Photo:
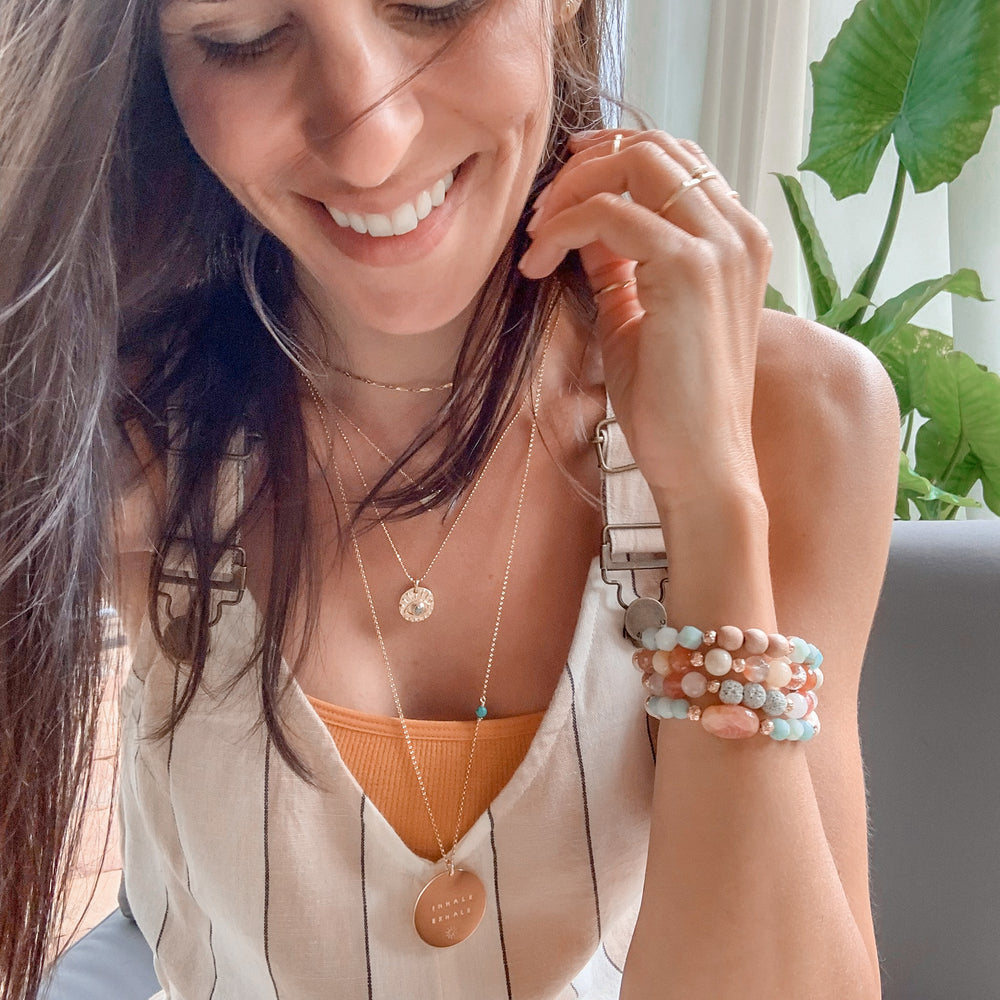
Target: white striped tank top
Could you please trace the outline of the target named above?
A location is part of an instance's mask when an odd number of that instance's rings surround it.
[[[451,948],[431,948],[418,937],[412,922],[413,902],[440,865],[413,854],[368,799],[340,757],[327,729],[296,684],[292,684],[284,716],[294,746],[316,778],[311,786],[291,772],[261,727],[258,680],[252,671],[233,686],[232,674],[249,659],[258,614],[248,593],[214,625],[204,683],[172,737],[156,740],[151,735],[167,716],[178,687],[176,672],[145,624],[123,692],[121,795],[123,862],[129,902],[151,949],[165,1000],[615,1000],[643,886],[655,749],[615,589],[603,582],[597,559],[591,567],[570,652],[550,704],[521,765],[456,846],[456,865],[477,872],[487,891],[486,915],[472,937]]]

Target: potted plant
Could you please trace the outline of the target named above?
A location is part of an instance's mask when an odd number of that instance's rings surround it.
[[[961,507],[980,505],[967,494],[980,481],[986,506],[1000,515],[1000,377],[953,347],[951,336],[911,323],[918,310],[943,292],[985,300],[978,275],[969,269],[921,281],[878,305],[872,299],[893,240],[909,177],[916,194],[955,180],[965,163],[979,151],[1000,97],[1000,0],[861,0],[818,63],[812,65],[814,100],[808,156],[799,168],[815,172],[828,184],[836,200],[867,192],[892,138],[898,159],[896,182],[882,235],[871,261],[846,294],[841,288],[798,179],[778,174],[805,262],[816,319],[867,345],[884,365],[895,386],[903,420],[897,516],[908,520],[915,509],[921,518],[952,519]],[[778,291],[769,288],[767,305],[791,311]]]

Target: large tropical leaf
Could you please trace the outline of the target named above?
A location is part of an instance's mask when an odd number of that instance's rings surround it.
[[[822,61],[813,64],[814,104],[809,153],[799,169],[810,169],[822,176],[838,199],[867,191],[891,137],[899,156],[918,193],[954,179],[971,156],[978,152],[990,123],[993,108],[1000,102],[1000,0],[861,0],[829,47]]]
[[[901,414],[904,418],[914,409],[926,411],[926,394],[925,390],[926,372],[930,354],[942,356],[953,348],[952,338],[938,331],[920,328],[909,323],[885,332],[870,342],[869,347],[882,363],[889,375],[896,390]]]
[[[820,316],[828,312],[841,298],[839,287],[833,267],[801,185],[795,177],[778,173],[776,176],[781,186],[806,265],[816,315]]]
[[[952,274],[919,282],[880,306],[867,321],[851,330],[851,336],[870,347],[881,336],[909,322],[919,311],[939,294],[945,292],[982,301],[989,301],[983,293],[979,276],[973,269],[964,268]]]
[[[944,356],[933,356],[928,359],[925,385],[927,422],[918,431],[915,449],[918,472],[951,492],[962,492],[955,476],[964,479],[963,471],[981,470],[985,502],[995,512],[1000,514],[1000,376],[983,368],[962,352],[953,351]],[[966,463],[965,470],[959,468],[959,463]]]

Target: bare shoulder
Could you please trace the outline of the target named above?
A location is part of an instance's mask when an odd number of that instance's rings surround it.
[[[885,504],[885,492],[893,488],[898,458],[899,416],[893,387],[881,363],[862,345],[841,333],[795,316],[765,310],[761,331],[754,405],[754,442],[766,492],[778,492],[784,502],[796,499],[805,505],[820,504],[828,513],[838,502],[836,494],[850,484],[857,491],[851,501],[855,513]]]
[[[851,639],[840,658],[858,670],[885,570],[895,504],[899,449],[899,415],[893,386],[880,363],[866,348],[846,336],[797,317],[767,312],[762,329],[754,404],[754,440],[761,485],[769,513],[773,581],[780,618],[794,622],[804,617],[816,633],[835,645],[844,643],[845,624]]]

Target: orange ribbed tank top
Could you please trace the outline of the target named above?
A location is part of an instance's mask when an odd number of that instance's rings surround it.
[[[440,854],[398,718],[374,715],[332,704],[310,697],[309,702],[327,727],[344,762],[370,800],[412,852],[431,860],[439,860]],[[446,850],[451,848],[476,721],[406,720],[437,826]],[[481,721],[458,837],[462,837],[508,782],[524,758],[545,712]]]

